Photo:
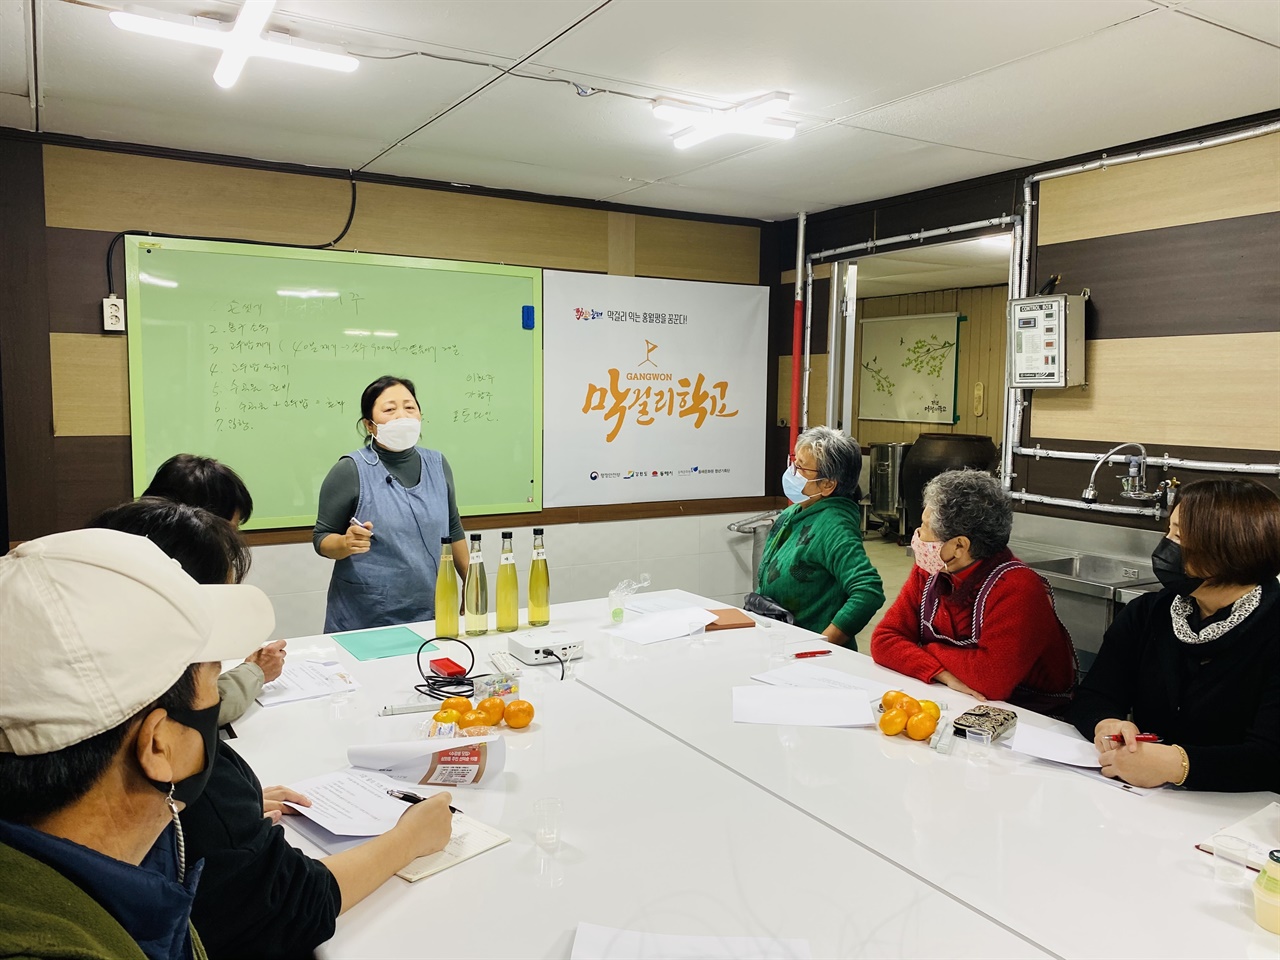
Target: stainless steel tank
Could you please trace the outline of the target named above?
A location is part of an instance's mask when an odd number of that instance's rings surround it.
[[[901,481],[901,471],[903,459],[911,447],[912,443],[873,443],[869,445],[870,451],[870,512],[884,523],[882,533],[900,536],[904,527],[903,512],[905,504],[902,494]]]

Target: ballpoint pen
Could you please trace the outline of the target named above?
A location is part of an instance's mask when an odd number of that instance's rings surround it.
[[[1161,738],[1153,734],[1139,734],[1132,738],[1135,742],[1152,743],[1161,743]],[[1124,743],[1124,737],[1118,734],[1114,734],[1104,738],[1112,742]]]
[[[388,789],[387,794],[392,797],[410,804],[416,804],[429,798],[415,794],[400,790]],[[448,807],[452,813],[456,814],[462,812],[457,808],[451,805]]]
[[[815,650],[813,651],[804,651],[792,655],[792,659],[800,659],[818,657],[830,655],[832,651],[828,650]]]

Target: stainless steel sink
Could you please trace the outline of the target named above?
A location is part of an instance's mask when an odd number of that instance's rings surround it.
[[[1040,572],[1053,584],[1094,595],[1110,597],[1114,589],[1135,584],[1155,582],[1155,578],[1149,563],[1087,554],[1059,558],[1026,560],[1027,565]],[[1098,588],[1102,591],[1097,593],[1091,588]]]

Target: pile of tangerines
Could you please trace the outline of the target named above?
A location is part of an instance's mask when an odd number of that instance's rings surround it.
[[[499,697],[491,697],[481,700],[473,707],[470,699],[458,696],[445,699],[441,704],[441,709],[431,718],[438,724],[456,724],[459,730],[466,730],[473,727],[495,727],[504,722],[511,728],[516,729],[527,727],[534,717],[534,707],[526,700],[516,700],[506,703]]]
[[[885,693],[881,699],[882,712],[878,724],[881,731],[887,736],[895,736],[905,731],[908,737],[914,740],[927,740],[936,730],[940,716],[940,709],[936,703],[930,700],[917,700],[903,691],[893,690]]]

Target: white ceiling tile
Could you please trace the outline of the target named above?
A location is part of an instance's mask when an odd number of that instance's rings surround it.
[[[237,85],[225,91],[212,82],[217,51],[127,33],[112,26],[103,10],[56,2],[46,6],[42,64],[43,126],[50,131],[114,141],[130,141],[262,159],[342,167],[359,166],[414,127],[496,74],[492,70],[417,57],[394,61],[363,61],[355,73],[343,74],[260,59],[249,60]]]
[[[1275,108],[1280,101],[1280,51],[1166,9],[1087,38],[913,98],[850,118],[848,124],[959,146],[1048,161]]]
[[[759,191],[735,191],[703,187],[692,187],[666,182],[647,185],[607,198],[612,202],[662,209],[773,220],[794,219],[798,210],[817,212],[835,205],[811,200],[795,203],[789,199],[774,197]]]
[[[761,143],[757,137],[725,136],[687,150],[676,150],[670,138],[671,125],[654,119],[649,102],[602,94],[582,98],[568,84],[506,76],[453,112],[436,121],[391,152],[387,159],[394,163],[395,153],[410,150],[489,160],[519,161],[588,174],[603,173],[644,182],[657,180]]]
[[[35,117],[31,102],[26,96],[0,93],[0,127],[7,127],[24,130],[35,130]]]
[[[788,141],[770,144],[673,178],[682,185],[762,193],[788,199],[816,198],[828,205],[844,205],[876,199],[1023,166],[1025,159],[953,148],[835,124],[831,124]]]
[[[949,0],[863,0],[857,3],[816,0],[759,0],[732,3],[713,0],[617,0],[535,58],[537,63],[605,79],[616,79],[733,102],[773,90],[791,92],[793,109],[800,115],[831,118],[878,105],[1084,35],[1154,8],[1144,0],[1037,0],[990,0],[978,3]]]
[[[0,93],[28,95],[28,52],[31,40],[27,18],[30,7],[26,4],[0,1]]]
[[[1273,45],[1280,45],[1280,3],[1275,0],[1193,0],[1179,9],[1257,38]]]
[[[368,172],[511,190],[519,190],[547,195],[599,200],[630,188],[628,181],[605,174],[585,174],[547,165],[515,160],[493,159],[445,153],[422,149],[399,147],[369,166]]]

